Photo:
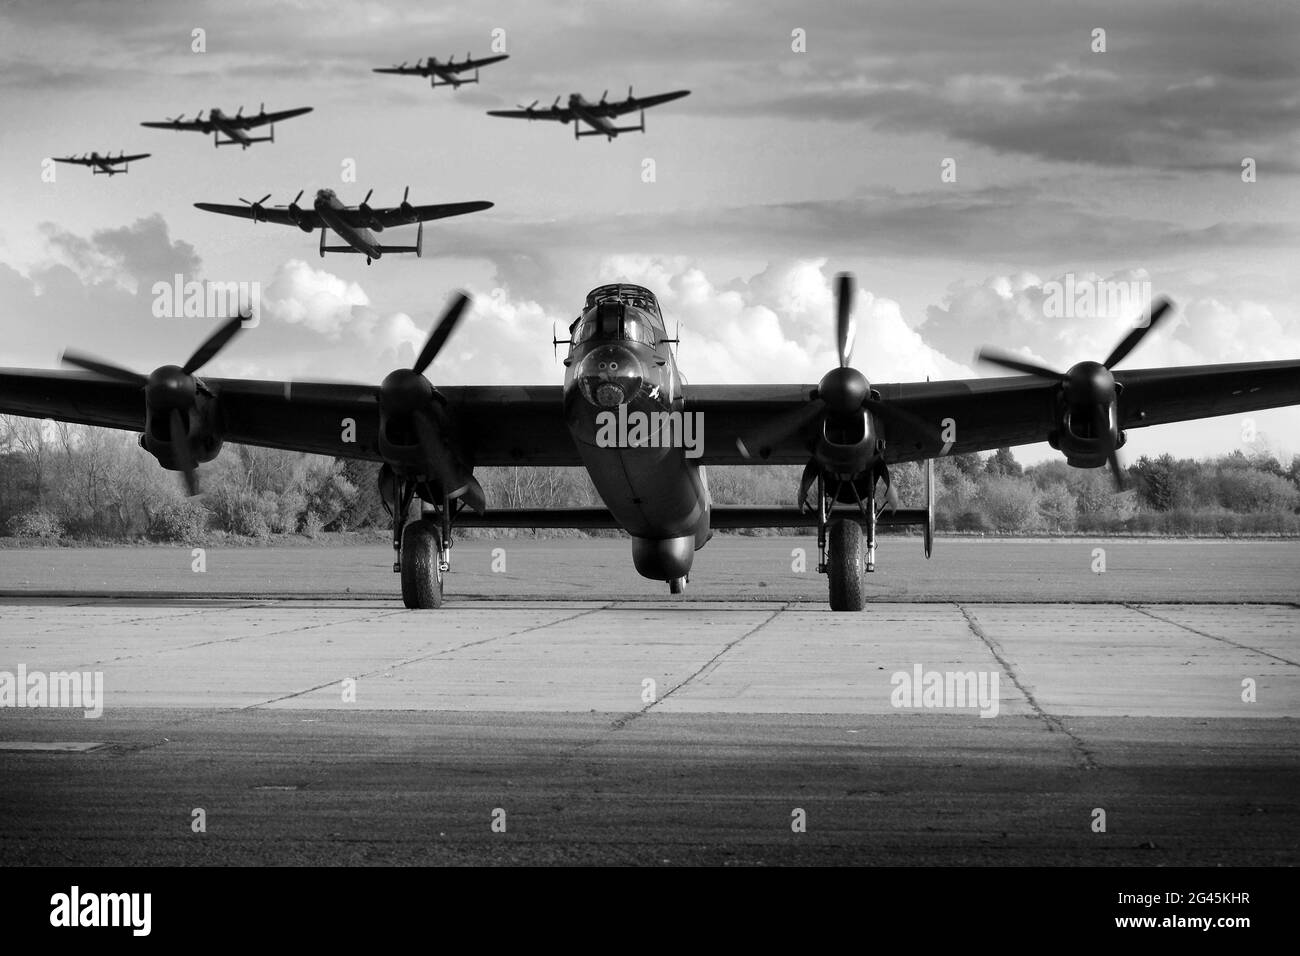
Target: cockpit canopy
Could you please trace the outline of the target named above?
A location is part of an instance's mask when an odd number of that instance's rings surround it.
[[[628,340],[655,348],[665,336],[663,324],[657,301],[652,293],[642,287],[628,284],[613,284],[597,288],[588,294],[583,314],[570,326],[571,339],[575,347],[596,337],[602,341]]]

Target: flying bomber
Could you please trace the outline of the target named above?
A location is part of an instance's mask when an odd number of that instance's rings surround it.
[[[455,88],[467,84],[475,84],[479,82],[479,69],[483,66],[502,61],[508,58],[507,53],[473,60],[467,51],[466,59],[457,64],[452,56],[446,61],[440,61],[431,55],[423,65],[418,58],[414,66],[407,66],[406,62],[392,67],[374,68],[373,72],[384,74],[413,75],[431,79],[430,87],[449,86]],[[458,75],[470,70],[474,71],[474,79],[463,78]]]
[[[149,157],[152,154],[136,154],[128,156],[121,150],[118,156],[103,155],[93,152],[87,155],[68,157],[53,157],[55,162],[88,166],[95,175],[102,174],[111,176],[129,171],[129,163]],[[121,165],[122,169],[117,169],[117,165]]]
[[[488,115],[500,117],[557,121],[564,124],[573,123],[575,140],[585,136],[606,136],[610,142],[622,132],[645,131],[644,109],[686,97],[691,91],[682,90],[639,98],[633,96],[632,86],[629,86],[627,99],[613,103],[607,100],[607,89],[598,102],[592,103],[578,93],[570,94],[567,107],[560,107],[559,95],[550,107],[537,110],[537,99],[527,106],[520,106],[515,110],[488,111]],[[616,117],[641,110],[640,124],[636,126],[619,127],[613,121]],[[580,127],[584,124],[592,128],[585,130]]]
[[[435,386],[426,374],[469,308],[465,294],[455,295],[410,367],[394,370],[377,385],[200,378],[195,373],[235,335],[238,319],[223,324],[183,366],[166,365],[145,376],[81,354],[64,355],[79,372],[0,368],[0,412],[141,432],[141,445],[165,468],[191,475],[227,441],[378,462],[380,492],[389,511],[403,602],[409,608],[441,607],[455,528],[620,528],[630,536],[633,562],[639,573],[680,593],[686,587],[695,554],[716,530],[756,527],[815,527],[832,610],[857,611],[865,606],[865,575],[873,571],[878,526],[920,525],[927,556],[934,536],[933,458],[1050,440],[1075,467],[1099,467],[1111,462],[1132,428],[1300,404],[1300,360],[1111,371],[1171,309],[1161,301],[1103,363],[1080,362],[1063,374],[1034,366],[1027,375],[873,385],[852,364],[854,282],[844,273],[836,279],[835,337],[839,362],[816,383],[773,385],[688,385],[683,382],[657,298],[645,287],[616,283],[591,290],[570,329],[562,386]],[[493,509],[473,471],[481,466],[585,466],[605,505],[601,508]],[[706,466],[760,463],[804,466],[794,507],[714,506],[709,495]],[[927,461],[926,506],[902,509],[891,492],[889,467],[907,461]],[[701,426],[689,442],[683,425],[688,414]],[[344,440],[338,423],[355,422],[354,440]]]
[[[207,119],[203,118],[201,109],[192,120],[183,120],[184,113],[163,122],[141,122],[143,127],[181,131],[192,131],[213,135],[213,146],[239,145],[244,149],[256,142],[274,142],[274,123],[305,114],[312,111],[313,107],[303,107],[266,114],[264,102],[257,115],[245,116],[241,105],[234,116],[227,115],[218,108],[210,109]],[[270,124],[269,135],[262,137],[250,137],[246,131]],[[227,139],[220,139],[223,134]]]
[[[328,253],[352,253],[365,255],[367,264],[387,253],[415,253],[418,257],[422,255],[423,222],[457,216],[492,208],[493,202],[481,201],[414,206],[409,203],[409,185],[405,190],[402,202],[399,206],[372,208],[369,203],[373,188],[358,206],[346,206],[332,189],[324,188],[317,191],[312,207],[304,210],[298,203],[305,191],[301,189],[291,204],[271,207],[264,206],[271,193],[254,202],[241,198],[242,206],[205,203],[194,204],[201,210],[264,222],[295,226],[308,233],[321,229],[319,252],[322,258]],[[393,226],[419,223],[415,245],[382,245],[375,234]],[[328,231],[332,231],[345,241],[345,246],[326,245]]]

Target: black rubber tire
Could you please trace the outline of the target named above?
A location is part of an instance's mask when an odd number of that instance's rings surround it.
[[[402,599],[408,609],[439,609],[443,602],[443,575],[439,566],[440,530],[436,522],[426,519],[420,519],[407,524],[403,531],[400,558]]]
[[[861,525],[855,520],[839,519],[830,526],[828,546],[828,570],[830,606],[833,611],[862,611],[865,605],[864,585],[865,557],[864,533]]]

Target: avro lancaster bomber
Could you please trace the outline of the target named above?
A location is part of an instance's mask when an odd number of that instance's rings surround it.
[[[718,528],[816,527],[821,572],[828,574],[831,607],[839,612],[863,609],[865,575],[875,570],[877,527],[892,524],[918,524],[928,556],[934,533],[933,465],[928,468],[925,507],[902,510],[889,490],[891,465],[1048,440],[1075,467],[1113,467],[1129,429],[1300,403],[1300,360],[1112,371],[1171,310],[1164,300],[1101,362],[1083,361],[1060,373],[990,352],[986,357],[1023,374],[1004,378],[872,384],[852,364],[854,281],[846,273],[837,278],[835,328],[839,363],[813,385],[684,385],[655,294],[640,286],[617,284],[592,289],[570,328],[563,385],[436,387],[425,374],[468,310],[468,297],[457,294],[412,364],[371,385],[201,378],[196,374],[241,328],[238,317],[221,326],[183,366],[165,365],[145,375],[72,352],[64,357],[81,371],[0,370],[0,412],[131,430],[164,468],[185,472],[192,485],[198,465],[217,456],[224,440],[378,462],[380,491],[389,510],[403,601],[410,608],[441,607],[456,527],[622,528],[631,538],[632,561],[640,575],[685,590],[694,556]],[[474,474],[476,467],[517,465],[586,467],[604,503],[604,508],[494,510]],[[803,465],[793,507],[714,506],[709,495],[706,466],[756,463]],[[346,418],[356,422],[355,441],[343,441],[338,424]]]

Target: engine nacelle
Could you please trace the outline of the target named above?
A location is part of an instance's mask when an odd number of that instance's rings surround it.
[[[864,411],[851,416],[828,416],[823,420],[822,428],[813,452],[814,458],[822,469],[830,475],[844,479],[855,478],[864,475],[879,452],[879,436],[870,414]]]
[[[189,442],[190,457],[195,464],[205,463],[217,458],[225,441],[217,432],[211,419],[212,412],[205,413],[203,406],[194,406],[187,410],[181,410],[185,440]],[[175,471],[183,470],[177,456],[170,431],[169,410],[156,410],[146,407],[145,431],[139,436],[139,445],[152,455],[164,469]]]
[[[1119,428],[1117,402],[1111,401],[1103,409],[1084,405],[1074,405],[1062,400],[1058,411],[1057,426],[1048,436],[1049,445],[1063,453],[1069,465],[1079,468],[1095,468],[1106,464],[1112,451],[1125,446],[1127,434]]]

